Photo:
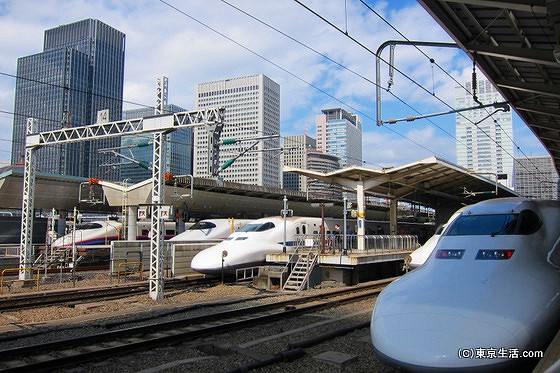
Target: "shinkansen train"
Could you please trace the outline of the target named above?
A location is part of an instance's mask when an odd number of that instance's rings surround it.
[[[75,230],[55,240],[52,244],[52,248],[69,247],[74,245],[78,246],[95,245],[108,245],[112,241],[121,239],[123,235],[123,223],[113,220],[97,220],[76,225]],[[149,239],[149,235],[151,222],[145,221],[139,221],[137,224],[137,235],[135,239],[140,240]],[[168,239],[175,236],[175,222],[165,222],[165,238]]]
[[[240,229],[230,235],[222,242],[200,252],[192,259],[191,268],[196,271],[204,274],[217,275],[221,274],[223,269],[224,274],[230,275],[235,274],[236,269],[265,264],[267,254],[282,252],[284,243],[284,219],[280,217],[269,217],[255,220],[246,224]],[[321,218],[301,217],[286,218],[286,246],[294,246],[295,234],[305,234],[318,233],[321,225]],[[330,226],[326,220],[327,230],[335,228]]]
[[[233,275],[237,269],[263,265],[266,260],[266,255],[276,253],[282,253],[284,245],[284,219],[280,217],[268,217],[255,220],[245,225],[240,229],[233,233],[222,242],[199,253],[192,259],[191,268],[198,272],[213,275],[221,275],[223,263],[223,273],[227,275]],[[321,218],[313,217],[291,217],[286,219],[286,246],[288,247],[296,245],[296,235],[316,235],[320,233],[322,223]],[[343,234],[342,219],[325,218],[325,235]],[[366,231],[383,235],[386,222],[372,221],[366,221]],[[353,233],[355,221],[347,220],[347,234]],[[409,224],[408,227],[416,227],[425,228],[424,224],[414,225]]]
[[[505,198],[485,201],[467,207],[454,219],[443,233],[425,264],[410,272],[387,287],[376,300],[371,320],[371,338],[375,351],[384,360],[411,371],[491,371],[529,369],[535,362],[527,359],[535,351],[544,351],[559,328],[560,300],[560,201],[531,200],[519,198]]]
[[[224,240],[231,234],[253,220],[241,219],[205,219],[194,224],[188,229],[185,232],[181,233],[170,239],[170,241],[188,241],[211,240]]]
[[[446,223],[439,226],[436,230],[433,236],[432,236],[420,247],[411,253],[405,260],[410,268],[413,269],[425,263],[428,258],[437,244],[440,238],[444,231],[450,223],[454,221],[456,217],[458,217],[465,208],[465,206],[453,214]]]

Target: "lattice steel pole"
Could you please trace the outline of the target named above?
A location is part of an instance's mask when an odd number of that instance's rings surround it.
[[[20,248],[20,259],[19,268],[30,268],[33,260],[32,238],[34,206],[35,174],[34,171],[34,160],[33,156],[36,148],[26,146],[25,151],[25,161],[23,186],[22,207],[21,233]],[[32,118],[27,118],[27,135],[33,134],[35,130],[36,119]],[[26,280],[31,278],[31,271],[22,269],[19,273],[19,280]]]
[[[165,171],[165,132],[154,133],[153,141],[152,196],[151,236],[149,295],[153,300],[159,300],[163,299],[164,282],[164,262],[163,253],[164,247],[163,243],[164,233],[164,223],[162,220],[162,205],[164,202],[164,181],[163,179]]]

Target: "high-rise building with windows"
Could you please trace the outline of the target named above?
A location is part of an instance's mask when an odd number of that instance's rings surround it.
[[[294,135],[292,136],[285,136],[283,143],[284,150],[283,159],[283,165],[303,169],[307,169],[308,163],[308,151],[316,151],[316,140],[307,135]],[[283,188],[285,189],[301,191],[306,191],[307,189],[308,180],[305,176],[290,172],[283,172]]]
[[[281,179],[280,158],[266,149],[279,148],[280,144],[279,136],[280,132],[280,88],[278,84],[263,74],[250,76],[234,78],[197,84],[196,108],[200,109],[216,107],[225,107],[225,122],[221,135],[221,139],[232,138],[243,140],[271,135],[278,135],[278,137],[252,141],[244,141],[231,145],[220,146],[219,164],[223,164],[247,150],[243,155],[236,159],[232,165],[222,170],[219,175],[223,180],[249,184],[273,187],[281,187]],[[194,176],[205,177],[211,177],[211,152],[209,151],[208,130],[207,126],[199,126],[194,128]]]
[[[125,34],[97,20],[87,19],[70,24],[60,26],[45,31],[43,52],[18,59],[14,111],[18,115],[14,117],[11,164],[22,163],[25,151],[27,117],[36,118],[35,132],[49,131],[92,124],[97,121],[97,111],[108,110],[108,121],[121,120],[124,74],[125,46]],[[38,171],[43,172],[86,177],[95,177],[108,180],[118,180],[118,169],[101,167],[110,160],[109,155],[98,152],[98,149],[119,146],[120,138],[48,146],[37,150],[35,159]]]
[[[316,116],[317,150],[334,155],[338,156],[341,161],[340,167],[348,167],[362,164],[362,123],[360,117],[345,110],[340,108],[322,110],[322,115]]]
[[[153,136],[152,134],[144,134],[142,135],[131,135],[122,137],[121,146],[121,153],[137,161],[123,160],[120,166],[120,180],[126,180],[130,184],[138,183],[152,177],[151,164],[153,160],[153,147],[151,143]],[[192,173],[193,133],[191,128],[185,128],[171,132],[166,137],[166,171],[176,175],[188,175]],[[145,117],[154,115],[154,108],[141,108],[123,111],[123,120]],[[188,110],[176,105],[166,103],[163,107],[163,113],[176,113]]]
[[[548,156],[533,156],[525,158],[517,158],[514,165],[515,183],[515,191],[520,195],[528,198],[551,199],[560,199],[560,183],[559,176],[554,166],[552,157]]]
[[[498,181],[513,189],[513,144],[512,115],[511,111],[506,112],[502,111],[495,112],[493,107],[486,108],[469,110],[458,113],[456,117],[456,152],[458,164],[482,176],[494,179],[497,174],[507,174],[507,179]],[[466,82],[463,87],[456,87],[456,109],[472,107],[479,105],[473,98],[474,94],[482,104],[491,104],[505,101],[489,80],[479,78],[474,91],[471,82]]]

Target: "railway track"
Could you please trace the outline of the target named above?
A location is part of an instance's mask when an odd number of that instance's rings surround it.
[[[0,295],[0,311],[10,311],[41,307],[51,305],[65,305],[74,304],[82,302],[90,302],[94,300],[104,300],[115,299],[148,292],[149,286],[147,281],[97,287],[93,288],[77,288],[18,294]],[[166,282],[166,289],[178,289],[191,286],[204,285],[208,285],[217,283],[217,279],[195,279],[191,280],[175,279],[168,279]]]
[[[5,357],[0,362],[0,372],[18,372],[43,371],[73,366],[88,361],[106,359],[111,356],[140,351],[152,350],[157,347],[195,339],[212,334],[241,329],[250,326],[266,324],[278,320],[316,311],[346,303],[376,296],[392,279],[387,279],[321,294],[309,295],[271,303],[205,314],[201,316],[180,318],[170,321],[162,321],[140,326],[131,326],[115,330],[106,330],[100,333],[77,338],[56,341],[0,351],[1,356]]]

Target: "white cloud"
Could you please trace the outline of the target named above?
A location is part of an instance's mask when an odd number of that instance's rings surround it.
[[[135,104],[154,105],[155,79],[161,75],[168,76],[170,86],[169,102],[189,109],[194,106],[195,87],[197,83],[230,77],[263,73],[281,85],[281,120],[283,134],[315,133],[315,116],[327,107],[341,107],[364,116],[364,157],[369,162],[396,165],[430,156],[430,152],[386,129],[375,126],[375,85],[326,59],[218,0],[198,1],[167,0],[176,10],[162,2],[150,0],[5,0],[0,7],[0,51],[0,72],[16,74],[16,58],[42,52],[43,30],[87,18],[96,18],[127,34],[124,95],[125,109],[134,108]],[[236,6],[334,60],[371,81],[375,81],[375,60],[373,55],[296,3],[247,0],[227,0]],[[358,1],[345,2],[313,0],[305,2],[310,7],[373,51],[388,39],[403,39],[381,19]],[[371,7],[411,40],[450,41],[449,37],[415,1],[370,1]],[[454,102],[454,82],[446,75],[430,64],[414,47],[398,46],[395,66],[450,104]],[[393,128],[435,152],[454,158],[454,146],[449,147],[450,138],[430,123],[423,122],[409,127],[408,123]],[[393,93],[424,114],[444,109],[445,105],[400,75],[396,75]],[[421,48],[448,72],[468,71],[471,63],[453,49]],[[13,111],[14,79],[0,75],[0,111]],[[416,113],[384,92],[383,97],[383,117],[402,117]],[[12,116],[0,113],[0,127],[2,140],[11,139]],[[10,141],[0,141],[0,159],[9,157]],[[246,49],[208,29],[212,28],[251,50]],[[384,64],[380,81],[385,85],[387,80],[387,70]],[[453,118],[443,125],[446,130],[453,131]],[[267,62],[257,54],[273,62]]]

